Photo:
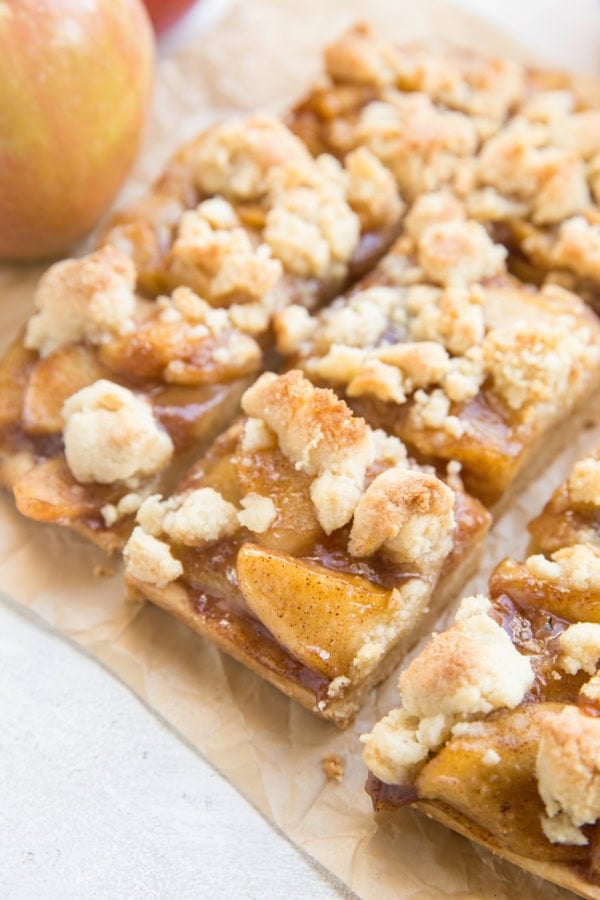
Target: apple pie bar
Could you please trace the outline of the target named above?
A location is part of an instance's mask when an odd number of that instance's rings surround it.
[[[294,304],[274,316],[278,347],[292,365],[300,368],[318,385],[332,387],[372,426],[396,435],[423,461],[460,461],[466,489],[490,507],[505,499],[517,476],[543,464],[565,431],[557,429],[600,384],[600,326],[592,311],[575,295],[557,285],[527,286],[506,271],[506,248],[494,242],[483,226],[469,217],[463,203],[446,190],[425,193],[413,203],[405,219],[403,233],[373,271],[348,292],[314,315]]]
[[[454,625],[434,637],[400,677],[401,706],[379,722],[365,740],[364,756],[370,772],[367,786],[376,810],[392,809],[409,804],[530,871],[588,897],[600,897],[600,545],[598,539],[600,466],[596,455],[580,460],[531,528],[537,551],[522,562],[506,558],[491,575],[488,598],[480,595],[462,600]]]
[[[463,490],[456,463],[437,471],[411,461],[401,440],[372,429],[329,389],[316,388],[297,369],[280,376],[265,372],[243,395],[244,416],[223,433],[166,500],[157,493],[147,497],[136,512],[137,524],[124,550],[128,591],[160,606],[312,710],[342,726],[357,712],[368,690],[391,670],[474,568],[489,522],[489,513]]]
[[[563,73],[531,69],[508,59],[483,57],[462,48],[417,45],[395,46],[376,35],[367,24],[358,24],[325,50],[326,73],[288,116],[287,122],[315,153],[331,153],[342,159],[359,147],[369,149],[393,173],[404,197],[411,201],[422,193],[447,187],[466,202],[470,216],[486,225],[508,248],[510,267],[521,277],[539,284],[547,277],[579,293],[594,305],[600,306],[600,118],[598,99]]]

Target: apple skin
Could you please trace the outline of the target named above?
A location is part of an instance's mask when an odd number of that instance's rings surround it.
[[[0,0],[0,260],[26,260],[47,258],[62,254],[94,226],[117,192],[136,155],[152,91],[154,58],[154,35],[141,0]]]
[[[152,21],[158,34],[162,32],[176,22],[187,10],[192,7],[197,0],[144,0],[146,6]]]

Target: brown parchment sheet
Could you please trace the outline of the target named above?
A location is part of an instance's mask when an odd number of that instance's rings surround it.
[[[72,534],[21,519],[8,496],[0,497],[0,589],[69,639],[78,643],[125,682],[155,712],[217,768],[268,819],[363,898],[477,898],[481,900],[541,896],[553,900],[572,896],[533,877],[409,809],[399,812],[393,823],[377,824],[363,786],[366,774],[357,737],[398,702],[396,674],[373,695],[352,728],[342,734],[288,699],[158,609],[125,601],[118,563],[113,577],[94,577],[93,568],[105,561],[100,552]],[[283,108],[320,69],[320,47],[358,17],[367,17],[388,36],[401,40],[444,39],[524,59],[523,51],[492,27],[435,0],[372,0],[368,5],[358,0],[252,0],[237,5],[216,28],[176,57],[160,62],[154,111],[142,156],[119,201],[139,195],[176,145],[213,120],[242,110]],[[518,500],[492,532],[479,575],[464,592],[483,590],[493,565],[508,553],[522,558],[528,540],[524,525],[540,508],[576,458],[600,441],[600,403],[589,409],[589,427],[568,436],[568,449]],[[0,340],[3,347],[30,312],[32,291],[42,267],[4,267],[0,269]],[[320,766],[323,755],[338,752],[347,764],[342,783],[327,782]]]

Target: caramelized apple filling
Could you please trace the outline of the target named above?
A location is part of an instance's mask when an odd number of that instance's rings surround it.
[[[379,257],[397,232],[404,207],[392,175],[366,147],[358,149],[342,164],[327,154],[314,159],[301,141],[279,121],[262,115],[213,126],[179,151],[146,198],[116,215],[101,240],[117,247],[136,261],[140,289],[152,295],[186,284],[215,306],[248,306],[255,316],[263,306],[270,310],[294,302],[312,306],[333,295],[349,278],[355,277]]]
[[[348,293],[313,317],[294,305],[274,317],[279,349],[319,384],[331,385],[373,426],[399,436],[421,458],[437,461],[459,460],[468,490],[490,506],[499,500],[552,427],[565,418],[597,384],[600,373],[600,329],[594,316],[577,297],[553,285],[538,291],[522,286],[504,272],[505,249],[493,243],[481,225],[466,218],[465,207],[445,191],[421,196],[406,215],[405,232],[372,273]]]
[[[302,700],[325,714],[329,706],[375,678],[380,666],[398,644],[415,632],[434,591],[468,554],[487,528],[488,516],[477,502],[465,495],[455,470],[444,480],[408,459],[401,441],[373,431],[330,391],[313,387],[297,370],[281,376],[265,373],[244,395],[242,403],[247,417],[235,423],[191,470],[175,494],[164,501],[158,494],[145,499],[137,512],[138,525],[125,549],[127,581],[133,591],[173,610],[173,599],[183,589],[182,619],[218,640],[231,653],[243,646],[246,661],[267,675],[276,673],[279,685],[300,684],[311,693]]]

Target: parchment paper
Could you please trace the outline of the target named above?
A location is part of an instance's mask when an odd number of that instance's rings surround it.
[[[268,819],[364,898],[505,898],[543,896],[551,900],[567,893],[543,883],[408,809],[397,814],[394,823],[376,824],[363,785],[366,776],[357,736],[398,702],[395,675],[374,694],[353,728],[342,734],[292,702],[156,608],[125,602],[119,571],[112,577],[95,577],[92,570],[105,561],[100,553],[72,534],[21,519],[8,497],[0,498],[0,589],[92,654],[228,778]],[[140,162],[120,201],[140,193],[176,145],[212,120],[242,109],[280,108],[305,87],[319,67],[319,48],[348,24],[367,12],[361,0],[253,0],[240,5],[212,32],[177,58],[160,63],[153,119]],[[522,59],[522,51],[491,27],[440,3],[399,0],[370,0],[368,16],[386,35],[407,40],[441,37],[491,52],[505,52]],[[522,556],[528,540],[523,525],[543,504],[577,457],[600,441],[599,425],[569,436],[569,448],[526,493],[493,530],[479,576],[464,593],[482,589],[494,564],[507,554]],[[5,344],[31,310],[31,293],[41,267],[3,268],[0,272],[0,333]],[[327,782],[320,766],[323,755],[338,752],[347,763],[343,783]],[[600,404],[590,411],[590,422],[599,422]]]

